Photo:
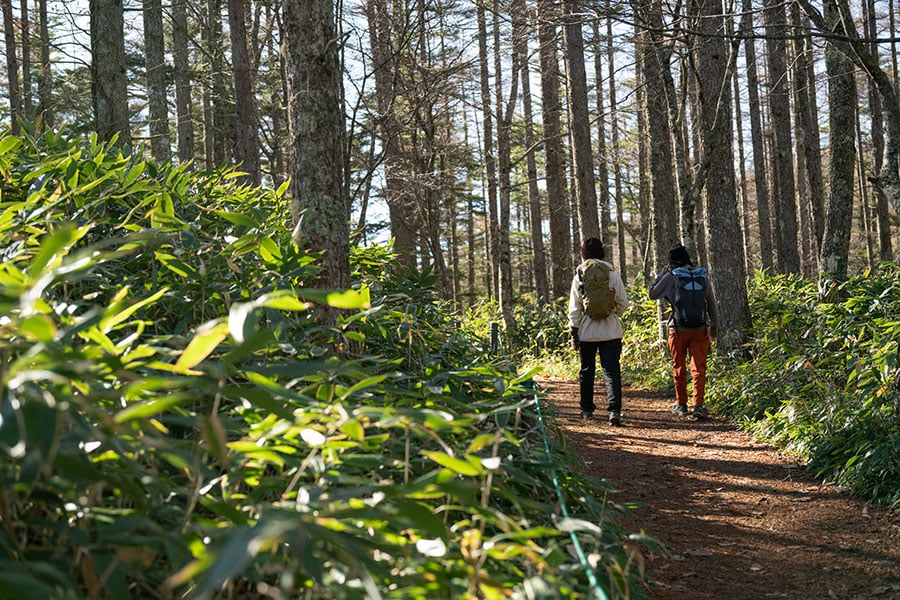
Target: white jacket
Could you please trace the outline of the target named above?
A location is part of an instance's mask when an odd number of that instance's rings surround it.
[[[602,320],[594,320],[584,313],[579,279],[577,273],[573,278],[570,291],[568,318],[570,328],[578,327],[580,341],[603,341],[621,339],[623,335],[623,330],[620,318],[630,305],[624,284],[619,274],[615,271],[610,263],[605,263],[610,267],[609,278],[609,288],[615,292],[615,306],[610,316]]]

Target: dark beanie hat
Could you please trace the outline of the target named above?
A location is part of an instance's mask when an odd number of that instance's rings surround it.
[[[592,258],[597,259],[601,259],[605,258],[605,251],[601,240],[595,237],[587,238],[582,245],[581,252],[582,259],[587,259]]]
[[[680,243],[675,243],[670,249],[668,253],[668,259],[670,263],[675,263],[680,264],[691,263],[691,258],[686,248]]]

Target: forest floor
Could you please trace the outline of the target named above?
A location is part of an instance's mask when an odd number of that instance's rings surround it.
[[[642,506],[620,520],[626,530],[644,531],[667,546],[672,557],[646,555],[647,597],[653,600],[750,600],[780,598],[803,600],[834,599],[900,600],[900,513],[866,505],[838,487],[815,479],[799,463],[715,418],[692,422],[669,412],[673,399],[626,388],[623,406],[623,427],[609,427],[605,411],[598,410],[595,420],[579,420],[578,383],[546,379],[538,382],[551,402],[566,438],[583,462],[586,474],[608,480],[615,490],[610,500],[621,503],[639,502]]]

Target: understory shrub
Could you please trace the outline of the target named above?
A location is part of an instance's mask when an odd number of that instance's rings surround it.
[[[838,301],[820,302],[815,283],[797,277],[771,276],[756,272],[749,289],[754,328],[748,347],[750,360],[715,359],[715,384],[709,387],[709,400],[718,410],[759,435],[799,455],[814,473],[851,489],[856,494],[873,502],[900,506],[900,391],[898,349],[900,338],[900,267],[886,262],[876,271],[867,271],[841,284]]]
[[[387,248],[355,249],[353,290],[323,290],[306,287],[317,271],[316,258],[290,243],[283,192],[241,187],[230,170],[191,173],[179,167],[161,167],[93,140],[84,145],[50,132],[42,137],[0,137],[0,500],[0,597],[30,598],[527,598],[640,597],[641,548],[654,542],[624,530],[615,519],[630,507],[607,501],[608,483],[584,477],[549,413],[539,420],[531,376],[496,354],[436,297],[433,275],[400,267]],[[315,314],[323,305],[342,310],[337,321],[325,326]]]

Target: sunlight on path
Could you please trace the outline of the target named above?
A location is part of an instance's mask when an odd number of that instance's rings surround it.
[[[576,382],[542,381],[539,389],[548,390],[548,400],[568,440],[590,475],[610,479],[617,491],[613,501],[642,503],[630,517],[623,517],[623,524],[635,531],[642,529],[661,540],[672,552],[672,557],[648,557],[647,569],[651,579],[649,598],[752,600],[770,598],[815,599],[900,599],[900,517],[882,508],[869,507],[853,499],[838,487],[815,480],[800,464],[717,419],[689,421],[669,413],[669,399],[627,389],[621,427],[609,427],[603,419],[579,420]]]

